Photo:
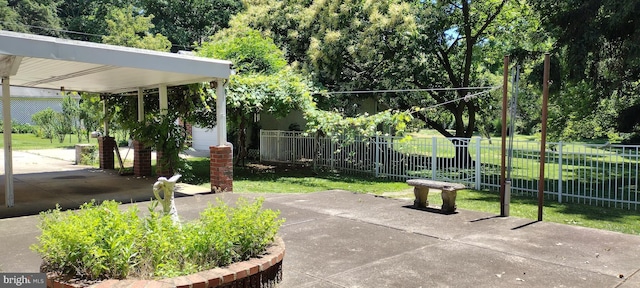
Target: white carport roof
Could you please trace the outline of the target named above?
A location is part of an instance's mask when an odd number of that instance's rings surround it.
[[[0,30],[0,77],[2,77],[3,101],[5,168],[5,201],[7,206],[13,206],[13,183],[10,114],[10,94],[9,85],[77,91],[112,93],[135,91],[150,88],[160,88],[161,106],[163,102],[162,96],[166,97],[166,86],[171,86],[202,82],[218,81],[217,87],[223,87],[224,79],[228,79],[231,74],[231,62],[181,54],[177,54],[49,37]],[[226,140],[226,116],[224,89],[218,89],[217,105],[219,134],[225,136],[219,139],[224,144]]]

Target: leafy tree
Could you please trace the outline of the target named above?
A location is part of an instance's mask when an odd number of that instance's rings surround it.
[[[544,28],[555,38],[554,55],[557,59],[557,76],[551,87],[555,87],[550,98],[551,103],[558,106],[559,111],[550,117],[550,122],[555,122],[558,129],[552,129],[557,138],[572,139],[584,137],[593,138],[616,138],[616,128],[628,131],[625,127],[616,127],[615,122],[616,115],[627,115],[623,108],[638,105],[637,89],[640,70],[637,65],[640,61],[638,24],[640,8],[635,1],[591,1],[556,1],[552,3],[547,1],[531,0],[532,5],[539,11]],[[632,123],[640,123],[639,117]],[[625,116],[626,121],[631,120]]]
[[[237,138],[237,145],[239,153],[236,162],[236,166],[247,157],[247,150],[246,131],[253,123],[253,115],[265,111],[277,116],[285,117],[290,111],[295,109],[304,110],[311,105],[310,89],[303,77],[295,73],[287,67],[281,50],[275,45],[271,39],[263,36],[257,31],[242,27],[233,27],[222,31],[212,37],[210,42],[206,42],[198,49],[198,54],[202,56],[230,60],[236,65],[237,74],[230,77],[229,87],[227,91],[227,104],[229,108],[230,124],[238,130]]]
[[[53,125],[57,112],[49,107],[46,109],[38,112],[32,115],[32,120],[34,124],[38,126],[38,134],[43,137],[51,140],[52,143],[54,134],[54,130]]]
[[[230,17],[243,9],[243,5],[241,0],[206,0],[172,1],[138,0],[140,7],[147,16],[154,16],[152,21],[155,26],[151,31],[167,36],[170,41],[175,45],[172,49],[174,52],[178,50],[192,50],[194,44],[199,45],[210,36],[223,29],[228,27]]]
[[[62,0],[0,0],[0,21],[4,21],[0,24],[0,28],[20,32],[56,36],[59,34],[57,30],[61,28],[60,20],[57,14],[57,10]]]
[[[84,134],[80,121],[80,109],[79,102],[71,97],[71,95],[65,95],[63,99],[62,106],[62,113],[64,120],[64,122],[69,124],[70,128],[70,132],[75,133],[78,138],[79,143],[82,139],[82,134]],[[71,136],[69,140],[71,142]]]
[[[70,31],[81,32],[79,33],[69,33],[64,36],[74,39],[93,42],[102,42],[102,35],[108,34],[108,25],[105,20],[109,12],[115,8],[123,9],[132,4],[133,0],[63,0],[58,9],[58,14],[65,29]]]
[[[524,26],[527,32],[534,31],[536,22],[518,21],[520,10],[529,13],[529,7],[520,1],[496,0],[486,1],[391,1],[328,0],[322,1],[293,0],[289,1],[254,1],[247,11],[238,15],[234,20],[267,32],[286,52],[287,60],[312,74],[314,79],[330,90],[420,89],[436,87],[447,87],[492,86],[497,84],[492,73],[499,73],[503,55],[510,49],[521,44],[517,39],[500,46],[500,38]],[[435,91],[424,93],[386,93],[374,95],[382,107],[403,111],[414,111],[414,116],[447,137],[471,137],[476,128],[478,112],[489,107],[493,103],[485,100],[463,101],[452,101],[465,97],[469,91],[461,90],[455,92]],[[332,95],[319,101],[334,107],[344,107],[345,100]],[[413,107],[426,107],[439,104],[442,110],[420,110],[416,112]],[[464,147],[458,151],[458,156],[469,157]],[[351,101],[357,96],[347,95]]]
[[[81,93],[81,99],[79,103],[79,118],[82,124],[83,130],[87,140],[88,142],[90,138],[90,133],[98,130],[104,117],[104,113],[102,103],[99,96],[95,94]]]
[[[21,32],[25,32],[27,31],[26,27],[19,22],[19,16],[17,12],[12,7],[8,6],[7,0],[0,0],[0,22],[0,29]]]
[[[148,17],[141,15],[135,15],[133,5],[123,8],[112,8],[107,15],[106,19],[108,35],[102,37],[104,43],[106,43],[123,46],[140,48],[152,50],[169,51],[171,44],[167,38],[160,34],[151,35],[148,31],[154,27],[151,21],[153,16]]]

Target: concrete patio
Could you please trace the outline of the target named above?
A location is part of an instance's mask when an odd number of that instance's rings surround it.
[[[344,191],[326,191],[307,194],[249,194],[233,193],[184,195],[176,200],[179,213],[184,220],[195,218],[205,207],[219,198],[232,204],[239,197],[253,198],[264,197],[266,208],[278,209],[286,220],[279,233],[286,243],[286,254],[284,260],[284,280],[279,287],[595,287],[640,287],[640,236],[605,231],[511,217],[501,218],[491,214],[462,210],[450,215],[438,214],[437,203],[426,209],[412,209],[412,200],[393,199]],[[102,171],[82,169],[29,175],[17,175],[20,184],[30,188],[29,193],[42,189],[49,189],[46,198],[24,205],[17,201],[14,208],[1,208],[0,231],[0,272],[37,272],[41,263],[40,257],[29,249],[39,234],[37,216],[8,217],[5,211],[33,210],[35,205],[57,201],[76,204],[90,197],[101,199],[122,199],[126,203],[136,195],[150,195],[153,179],[131,179]],[[71,191],[83,181],[90,186],[105,185],[98,189]],[[149,203],[141,196],[138,204],[142,210]]]

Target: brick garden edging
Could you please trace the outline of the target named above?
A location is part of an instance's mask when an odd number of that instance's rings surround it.
[[[247,261],[234,263],[224,268],[216,268],[189,275],[163,279],[159,280],[116,280],[112,279],[103,281],[89,286],[99,288],[125,287],[138,288],[193,287],[193,288],[236,287],[240,288],[249,287],[275,287],[282,279],[282,263],[285,252],[285,246],[283,241],[280,237],[276,237],[272,246],[270,246],[262,257],[258,258],[253,258]],[[86,287],[81,284],[71,283],[56,280],[50,273],[47,280],[47,288],[73,288]]]

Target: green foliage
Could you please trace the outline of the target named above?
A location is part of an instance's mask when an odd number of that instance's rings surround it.
[[[114,8],[125,8],[132,2],[128,0],[102,0],[98,1],[90,0],[63,0],[58,9],[58,14],[65,29],[71,31],[76,31],[83,32],[83,34],[69,33],[64,36],[72,39],[93,42],[102,42],[102,35],[107,35],[107,23],[105,20],[109,12]]]
[[[207,42],[203,43],[198,50],[198,55],[206,57],[220,59],[226,59],[232,61],[236,73],[241,74],[255,73],[274,74],[282,70],[287,64],[283,53],[274,43],[272,39],[262,36],[260,32],[253,29],[233,27],[235,28],[226,29],[218,33]]]
[[[147,121],[142,125],[137,125],[130,128],[132,138],[142,142],[148,147],[152,147],[163,152],[162,163],[158,163],[163,167],[163,170],[174,172],[180,172],[183,167],[182,159],[179,157],[179,153],[185,149],[185,144],[187,136],[186,131],[183,126],[176,124],[176,115],[159,115],[155,117],[147,117]]]
[[[155,211],[156,201],[149,207],[149,216],[140,217],[136,205],[125,211],[119,210],[119,204],[113,201],[106,201],[99,205],[93,202],[83,205],[79,211],[62,212],[59,208],[41,214],[41,223],[42,235],[38,237],[38,243],[31,247],[43,257],[46,270],[59,272],[74,277],[93,280],[109,278],[125,278],[130,277],[157,278],[184,275],[211,268],[225,266],[233,262],[246,260],[259,255],[272,243],[279,228],[285,220],[279,218],[279,212],[262,208],[263,199],[250,203],[241,198],[234,207],[230,207],[220,201],[215,206],[211,205],[201,213],[200,219],[182,225],[175,225],[169,217]]]
[[[65,122],[70,126],[70,132],[76,134],[78,138],[79,143],[82,139],[82,135],[86,133],[81,124],[79,116],[81,112],[80,109],[79,101],[71,97],[71,95],[65,95],[63,99],[62,106],[62,114]]]
[[[107,15],[106,19],[108,35],[102,37],[102,41],[109,44],[153,50],[168,51],[171,47],[170,41],[164,36],[160,34],[152,35],[149,30],[154,27],[151,21],[153,16],[146,17],[141,15],[135,15],[134,6],[130,5],[125,8],[112,8]]]
[[[61,212],[60,208],[41,214],[41,222],[39,226],[42,231],[38,244],[32,246],[32,249],[42,255],[48,271],[55,271],[85,279],[124,278],[128,275],[140,256],[136,248],[136,244],[142,231],[135,206],[124,213],[118,209],[118,203],[111,201],[106,201],[98,206],[93,202],[82,205],[81,210],[77,212],[65,213]]]
[[[56,119],[57,112],[49,107],[44,110],[37,112],[32,115],[32,120],[34,124],[38,126],[38,130],[37,134],[42,137],[49,139],[53,139],[55,133],[55,129],[53,124]]]
[[[175,44],[173,51],[180,50],[192,50],[192,45],[199,45],[210,36],[215,34],[220,30],[228,27],[229,17],[243,9],[243,1],[239,0],[206,0],[172,1],[140,0],[139,2],[141,10],[148,16],[154,15],[152,22],[155,26],[152,31],[167,36],[171,43]]]
[[[8,6],[7,0],[0,0],[0,20],[4,22],[0,22],[0,29],[13,31],[20,32],[25,32],[26,28],[18,21],[19,15],[12,7]]]
[[[403,135],[408,128],[407,126],[413,119],[412,115],[408,112],[401,112],[388,110],[371,115],[365,114],[353,117],[345,117],[340,113],[315,109],[308,109],[305,113],[305,117],[308,121],[307,126],[307,132],[320,133],[335,139],[344,139],[351,140],[357,137],[368,137],[385,134],[390,135]]]
[[[4,21],[0,25],[0,29],[5,29],[19,32],[23,32],[43,35],[58,36],[59,32],[55,30],[61,28],[61,21],[57,14],[58,8],[62,1],[60,0],[22,0],[18,1],[14,0],[0,0],[0,21]]]
[[[533,13],[525,13],[527,19],[522,19],[520,11],[528,12],[528,6],[518,1],[434,1],[389,1],[295,0],[291,1],[254,1],[248,10],[235,17],[232,23],[240,22],[270,35],[286,52],[287,59],[311,75],[313,80],[331,90],[371,90],[446,87],[489,86],[496,85],[495,78],[487,75],[497,72],[503,55],[510,49],[526,42],[515,37],[503,45],[501,39],[526,26],[528,32],[535,31],[536,20]],[[437,111],[414,113],[413,116],[447,136],[470,137],[475,130],[476,115],[479,110],[488,108],[494,102],[468,101],[458,101],[443,105]],[[413,111],[413,107],[426,107],[465,96],[468,91],[415,93],[379,93],[365,96],[374,99],[384,109],[403,111]],[[320,98],[318,105],[326,110],[342,109],[362,98],[358,95],[343,94]],[[454,133],[447,131],[448,126],[452,126]]]
[[[11,120],[11,129],[12,133],[16,134],[20,134],[35,133],[37,128],[33,126],[28,123],[19,123],[15,120]],[[3,122],[0,118],[0,126],[2,126]],[[1,130],[0,133],[2,133]]]
[[[268,112],[279,117],[283,117],[293,110],[305,110],[312,104],[311,86],[305,78],[288,67],[281,51],[274,45],[272,40],[263,36],[258,32],[242,26],[234,26],[218,33],[212,37],[210,42],[204,43],[198,50],[198,54],[206,57],[225,58],[235,63],[238,73],[230,77],[227,91],[227,100],[230,118],[230,126],[238,132],[236,146],[239,150],[236,165],[245,160],[248,154],[247,150],[246,131],[253,123],[254,114],[262,112]],[[212,99],[214,96],[214,90],[208,90]]]
[[[104,117],[104,113],[101,101],[99,95],[85,93],[81,93],[81,98],[79,104],[79,114],[78,116],[82,124],[81,128],[82,126],[84,133],[88,142],[90,138],[90,133],[100,128],[101,122]],[[80,140],[80,134],[79,137]]]

